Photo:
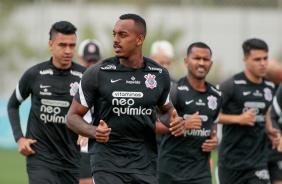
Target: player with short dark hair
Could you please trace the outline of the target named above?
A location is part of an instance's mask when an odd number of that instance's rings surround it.
[[[182,184],[186,183],[201,184],[211,184],[210,153],[217,146],[216,127],[216,123],[223,100],[220,92],[213,86],[205,80],[206,76],[209,72],[213,64],[211,48],[203,42],[195,42],[188,47],[187,51],[187,55],[184,60],[184,63],[188,71],[187,75],[179,80],[175,90],[170,90],[176,92],[171,94],[171,98],[176,100],[173,103],[179,115],[181,115],[185,120],[186,129],[183,136],[175,137],[170,134],[165,134],[160,147],[160,151],[158,161],[158,182],[162,184]]]
[[[219,181],[222,184],[239,184],[243,183],[254,184],[268,184],[270,181],[267,166],[267,158],[268,154],[267,145],[267,132],[274,144],[279,135],[279,131],[273,128],[271,124],[269,110],[274,93],[274,84],[265,78],[268,61],[268,46],[262,39],[253,38],[245,41],[242,46],[244,55],[245,70],[231,77],[223,82],[219,86],[219,90],[223,92],[224,98],[224,103],[219,118],[219,123],[223,124],[222,140],[219,149],[219,159],[218,163],[219,167],[218,171]]]
[[[79,147],[76,142],[78,136],[67,128],[65,122],[68,110],[74,95],[78,89],[79,82],[85,69],[83,66],[77,64],[72,61],[76,46],[76,27],[69,22],[65,21],[61,21],[53,24],[50,33],[49,48],[52,52],[52,56],[50,60],[38,64],[30,68],[24,73],[19,82],[8,103],[8,113],[15,139],[18,145],[19,152],[26,157],[27,165],[28,179],[30,184],[47,183],[78,183],[79,175],[80,154]],[[31,94],[31,107],[28,122],[26,135],[24,137],[20,124],[19,107],[23,101],[27,99]]]
[[[167,70],[155,62],[147,58],[142,56],[142,46],[145,38],[146,30],[145,20],[138,15],[134,14],[121,15],[114,27],[113,32],[113,46],[116,56],[106,59],[95,65],[87,69],[82,78],[79,90],[73,101],[67,116],[67,123],[68,127],[77,133],[95,140],[95,142],[89,142],[89,149],[93,174],[93,179],[96,184],[113,183],[117,184],[132,183],[142,183],[152,184],[157,183],[156,176],[157,147],[155,135],[156,105],[161,113],[159,118],[171,131],[174,136],[182,135],[184,131],[184,123],[181,118],[177,116],[173,106],[169,99],[170,81],[170,77]],[[90,125],[83,120],[83,115],[94,105],[94,124]]]

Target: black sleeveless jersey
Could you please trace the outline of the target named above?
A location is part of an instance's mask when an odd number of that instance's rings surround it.
[[[26,138],[34,139],[38,141],[31,146],[36,153],[33,155],[27,157],[27,165],[38,164],[45,165],[55,170],[58,169],[65,169],[79,171],[80,157],[79,147],[76,142],[78,136],[65,125],[66,116],[74,95],[78,89],[79,82],[85,69],[84,67],[73,62],[71,67],[69,69],[63,70],[56,68],[52,63],[52,58],[51,60],[40,63],[28,69],[23,75],[9,101],[8,106],[8,112],[14,135],[16,141],[24,135],[20,127],[19,108],[20,103],[26,99],[31,95],[31,107],[27,127]]]
[[[127,173],[137,173],[151,175],[156,175],[156,168],[157,150],[155,129],[156,113],[156,105],[163,106],[169,102],[170,77],[166,69],[150,59],[144,57],[145,67],[138,69],[133,69],[127,68],[120,64],[117,58],[113,57],[105,60],[87,69],[81,81],[79,91],[74,98],[85,107],[90,107],[94,106],[94,125],[98,125],[101,118],[109,125],[107,126],[112,129],[108,143],[97,143],[93,140],[89,144],[89,153],[95,153],[91,155],[92,169],[96,171],[100,170]]]
[[[176,99],[173,103],[179,115],[186,119],[198,111],[200,116],[203,120],[202,124],[202,128],[198,130],[194,129],[190,130],[186,130],[183,136],[177,137],[166,133],[160,147],[160,151],[158,161],[158,170],[159,184],[168,181],[171,183],[175,182],[192,183],[196,183],[211,182],[211,174],[209,160],[211,153],[202,151],[202,145],[211,135],[211,126],[218,120],[218,116],[223,100],[221,96],[221,92],[217,90],[214,86],[206,82],[207,90],[204,92],[200,92],[193,89],[185,76],[178,81],[176,94],[171,94],[171,99]]]
[[[280,129],[282,133],[282,85],[279,85],[278,90],[277,88],[276,94],[273,99],[271,110],[271,118],[274,123],[274,124],[278,125],[278,127],[274,127]],[[281,161],[282,159],[282,153],[277,151],[277,149],[272,149],[270,148],[269,162],[270,161]]]
[[[221,111],[225,114],[233,114],[238,115],[252,108],[255,110],[256,117],[255,118],[255,126],[244,126],[237,124],[227,125],[223,125],[222,137],[222,141],[219,148],[219,166],[225,168],[236,170],[252,169],[260,167],[266,167],[267,161],[267,137],[265,129],[265,115],[268,109],[271,104],[275,87],[273,83],[265,79],[264,78],[262,84],[254,84],[248,80],[243,72],[241,72],[228,79],[219,85],[219,90],[223,92],[224,96],[224,103]]]

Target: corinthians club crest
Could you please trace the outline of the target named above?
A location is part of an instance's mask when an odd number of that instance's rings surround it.
[[[79,86],[78,82],[73,82],[75,83],[71,83],[70,86],[71,87],[70,91],[70,95],[73,96],[76,94],[79,88]]]
[[[272,100],[272,93],[270,89],[268,88],[264,88],[263,92],[264,90],[264,94],[265,100],[270,101]]]
[[[147,88],[151,88],[152,89],[156,87],[157,85],[157,81],[155,80],[156,76],[155,75],[147,74],[149,75],[145,75],[144,78],[146,79],[145,83]]]
[[[215,110],[217,107],[217,98],[211,95],[212,96],[207,97],[208,101],[208,107],[213,110]]]

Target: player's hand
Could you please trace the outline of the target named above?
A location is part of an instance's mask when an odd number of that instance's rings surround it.
[[[279,143],[277,147],[277,151],[280,152],[282,152],[282,137],[280,137]]]
[[[172,134],[172,135],[177,136],[183,135],[185,130],[185,122],[182,117],[177,116],[177,113],[175,109],[172,112],[170,120],[170,127],[169,129]]]
[[[272,149],[278,148],[277,147],[280,141],[281,137],[280,130],[275,128],[272,128],[267,131],[268,137],[271,141],[272,143]]]
[[[202,119],[199,115],[199,112],[198,111],[191,116],[186,119],[185,120],[185,128],[186,130],[191,129],[201,129],[202,125]]]
[[[240,115],[239,118],[239,123],[240,125],[253,126],[255,125],[255,118],[256,116],[254,112],[254,109],[250,109]]]
[[[36,143],[37,141],[32,139],[28,139],[24,137],[20,138],[17,142],[18,146],[18,149],[19,153],[23,155],[24,156],[28,156],[32,154],[35,154],[35,152],[31,147],[31,145]]]
[[[202,147],[202,151],[205,152],[210,152],[216,148],[218,144],[218,140],[217,135],[215,130],[214,130],[211,135],[210,139],[208,139],[203,143]]]
[[[77,145],[80,145],[80,147],[85,147],[88,143],[89,138],[88,137],[84,137],[80,135],[78,135]]]
[[[109,136],[111,132],[111,128],[108,128],[108,125],[102,120],[100,120],[100,122],[96,129],[95,138],[96,136],[96,141],[102,143],[104,143],[108,141],[109,140]]]

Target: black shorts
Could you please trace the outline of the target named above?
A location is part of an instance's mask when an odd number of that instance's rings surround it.
[[[219,183],[222,184],[266,184],[270,184],[269,174],[268,169],[264,167],[262,168],[253,169],[247,170],[239,170],[241,171],[236,170],[232,170],[220,167],[218,167],[218,173]]]
[[[85,153],[81,152],[81,158],[80,173],[80,178],[92,178],[92,175],[90,161],[90,157],[88,153]]]
[[[272,161],[268,163],[268,167],[270,176],[270,180],[273,182],[274,181],[282,181],[282,160],[278,161]]]
[[[93,174],[93,184],[157,184],[157,180],[156,176],[149,175],[145,175],[124,173],[111,172],[99,171],[95,171]]]
[[[37,166],[31,165],[33,166],[27,166],[27,169],[29,184],[74,184],[78,184],[79,182],[79,173],[77,172],[72,172],[67,170],[57,171],[44,166]]]

